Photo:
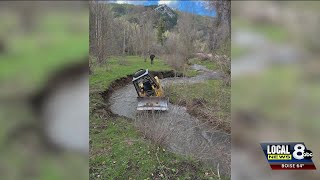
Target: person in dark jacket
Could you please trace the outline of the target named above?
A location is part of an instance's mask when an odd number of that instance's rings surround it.
[[[154,61],[155,56],[156,55],[152,54],[150,56],[151,64],[153,64],[153,59]]]

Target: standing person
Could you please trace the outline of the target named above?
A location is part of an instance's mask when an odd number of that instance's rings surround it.
[[[153,59],[154,61],[155,56],[156,55],[152,54],[150,56],[151,64],[153,64]]]

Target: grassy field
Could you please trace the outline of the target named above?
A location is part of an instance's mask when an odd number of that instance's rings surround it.
[[[211,169],[205,168],[198,162],[186,157],[178,156],[167,151],[165,148],[156,146],[149,141],[142,138],[133,125],[126,120],[121,118],[113,118],[106,121],[97,118],[91,118],[91,126],[90,135],[92,144],[91,145],[90,168],[90,178],[95,179],[167,179],[194,179],[198,178],[203,179],[218,179]]]
[[[119,117],[111,117],[102,113],[91,113],[90,118],[90,144],[91,148],[90,165],[90,178],[95,179],[158,179],[194,179],[198,178],[203,179],[219,179],[212,169],[206,167],[200,163],[188,157],[182,157],[169,152],[163,147],[157,146],[148,140],[143,138],[131,122],[126,119]],[[112,81],[116,79],[133,73],[137,70],[143,68],[160,71],[172,69],[161,60],[157,59],[153,65],[148,62],[144,62],[143,59],[135,56],[130,56],[126,58],[126,63],[121,63],[117,57],[112,57],[106,65],[98,68],[94,68],[94,73],[90,77],[90,87],[91,91],[90,98],[90,108],[92,112],[105,103],[98,93],[101,90],[105,90]]]
[[[18,88],[34,90],[41,87],[49,74],[67,64],[81,60],[88,55],[88,16],[86,12],[82,13],[78,13],[77,16],[80,20],[75,20],[73,15],[66,13],[55,13],[43,14],[39,20],[38,24],[33,33],[27,35],[19,32],[14,33],[10,36],[5,38],[7,43],[7,52],[0,55],[0,80],[6,84],[14,83]],[[17,23],[12,22],[3,24],[1,35],[5,33],[3,29],[17,29]],[[12,18],[13,20],[17,20],[17,18]]]
[[[231,128],[231,98],[231,88],[223,85],[222,80],[210,80],[203,83],[192,84],[176,85],[172,85],[166,88],[165,89],[166,94],[170,97],[170,101],[175,104],[186,105],[190,111],[198,117],[205,121],[210,121],[213,125],[217,125],[229,132]]]
[[[31,34],[24,34],[19,27],[18,18],[12,11],[7,11],[8,15],[1,11],[0,37],[5,40],[6,51],[0,54],[0,66],[1,98],[15,96],[26,92],[32,93],[42,87],[51,73],[67,64],[73,63],[88,56],[88,14],[86,11],[73,14],[66,12],[55,12],[51,11],[38,15],[37,26]],[[21,101],[21,104],[0,101],[0,146],[2,155],[0,164],[6,164],[1,174],[2,179],[26,179],[26,173],[37,175],[39,179],[52,180],[59,179],[87,179],[87,160],[70,153],[50,156],[38,150],[39,146],[26,137],[25,143],[21,146],[3,146],[3,143],[10,128],[21,123],[25,123],[34,118],[28,106]]]
[[[142,69],[148,69],[154,71],[170,70],[169,66],[164,63],[164,61],[157,59],[154,60],[154,64],[152,65],[151,66],[150,61],[144,62],[144,59],[140,57],[136,56],[126,56],[123,61],[121,57],[111,57],[104,66],[100,67],[95,67],[94,70],[94,74],[90,76],[90,89],[93,90],[105,90],[112,81],[118,78],[135,73],[137,70]]]

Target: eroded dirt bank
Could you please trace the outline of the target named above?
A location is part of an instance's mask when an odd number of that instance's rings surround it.
[[[108,103],[110,111],[114,114],[126,117],[134,120],[135,124],[144,135],[158,144],[160,144],[168,148],[172,152],[184,155],[192,156],[207,163],[216,169],[218,167],[221,174],[226,175],[230,175],[231,136],[227,133],[209,128],[207,124],[198,120],[196,117],[190,115],[185,107],[169,104],[169,112],[152,112],[154,113],[140,112],[136,112],[137,100],[137,96],[134,87],[131,83],[132,76],[128,76],[120,79],[111,84],[110,88],[102,94]],[[211,79],[219,79],[223,76],[217,72],[212,71],[200,65],[194,65],[193,69],[200,71],[199,75],[191,78],[181,77],[172,77],[175,75],[173,71],[167,72],[152,73],[158,76],[162,79],[163,86],[179,83],[196,83]]]

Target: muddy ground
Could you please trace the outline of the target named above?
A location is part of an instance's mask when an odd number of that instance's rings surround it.
[[[108,90],[102,94],[104,98],[107,102],[109,111],[114,115],[122,116],[127,118],[133,120],[136,126],[142,133],[147,138],[151,139],[156,144],[164,146],[172,152],[179,154],[196,158],[219,170],[222,175],[230,176],[231,170],[231,135],[225,132],[210,128],[207,123],[199,120],[195,117],[189,114],[186,107],[175,105],[169,103],[169,110],[166,112],[137,112],[136,108],[137,104],[137,97],[135,89],[131,82],[132,76],[128,76],[113,82]],[[172,84],[185,83],[189,84],[202,82],[206,80],[222,78],[222,74],[208,69],[203,66],[194,64],[192,68],[200,72],[197,76],[189,78],[185,77],[177,77],[173,71],[167,72],[153,72],[153,74],[159,76],[164,87]]]

